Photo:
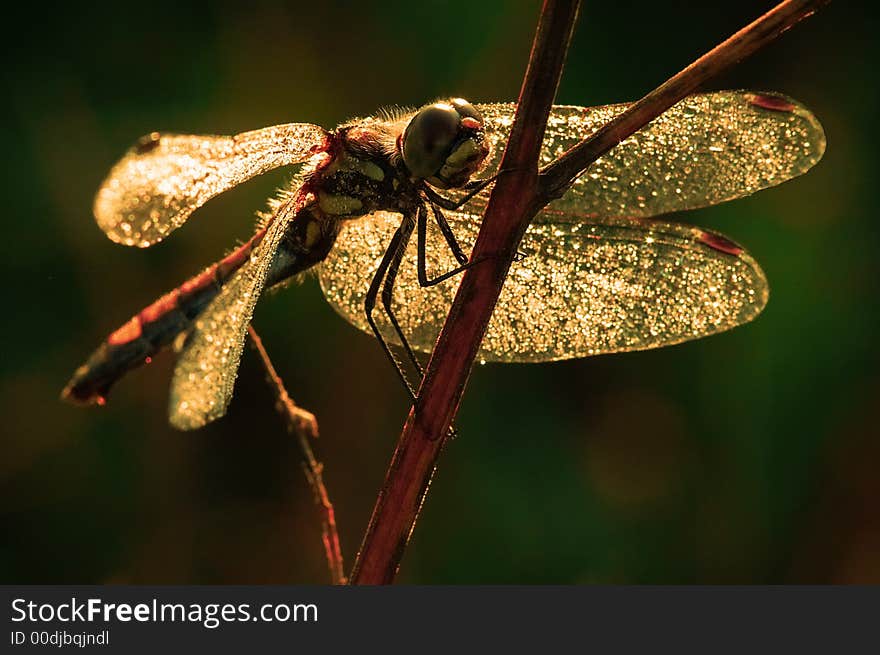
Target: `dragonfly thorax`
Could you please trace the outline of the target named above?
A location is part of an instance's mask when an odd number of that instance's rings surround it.
[[[356,126],[340,128],[332,136],[333,144],[324,160],[318,164],[308,178],[307,188],[314,195],[318,213],[330,219],[356,218],[380,210],[403,212],[409,210],[418,202],[418,188],[412,183],[400,160],[390,155],[386,143],[387,135],[373,129]]]
[[[413,178],[425,180],[434,186],[445,189],[463,186],[477,170],[489,151],[484,138],[484,124],[482,116],[468,101],[457,98],[428,105],[419,110],[410,120],[398,143],[404,164]]]

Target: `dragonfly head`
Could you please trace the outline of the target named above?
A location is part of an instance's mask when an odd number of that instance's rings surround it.
[[[477,110],[466,100],[456,98],[445,102],[440,102],[425,106],[417,112],[409,122],[398,145],[404,163],[412,177],[422,179],[439,188],[445,189],[463,186],[476,171],[488,153],[488,148],[485,143],[483,119]]]

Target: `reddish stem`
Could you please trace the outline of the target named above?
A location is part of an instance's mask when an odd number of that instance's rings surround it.
[[[545,0],[541,13],[509,140],[500,167],[503,172],[495,184],[472,257],[487,259],[485,263],[468,270],[469,285],[462,285],[429,363],[416,403],[408,418],[389,469],[385,485],[380,494],[352,575],[352,582],[359,584],[379,584],[392,582],[416,518],[490,315],[520,238],[533,213],[539,153],[551,106],[556,93],[579,7],[579,0]],[[456,321],[462,331],[453,336],[447,328]],[[473,302],[480,296],[484,296],[484,302]]]
[[[331,502],[322,477],[323,465],[316,459],[309,441],[318,437],[318,426],[314,415],[298,406],[288,394],[283,382],[271,361],[261,339],[253,327],[249,325],[248,332],[252,345],[257,352],[266,373],[266,378],[273,390],[276,402],[276,408],[285,420],[288,431],[296,436],[302,452],[304,473],[313,491],[316,504],[321,512],[322,530],[322,540],[331,578],[332,584],[345,584],[344,564],[336,525],[334,508]]]

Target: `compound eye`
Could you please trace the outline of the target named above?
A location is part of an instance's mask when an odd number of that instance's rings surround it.
[[[431,177],[441,168],[452,145],[459,133],[461,117],[455,107],[449,104],[439,103],[422,108],[410,121],[404,133],[402,153],[405,165],[413,176],[423,178]]]
[[[482,125],[482,117],[472,104],[466,100],[461,98],[455,98],[450,101],[462,118],[472,118]]]

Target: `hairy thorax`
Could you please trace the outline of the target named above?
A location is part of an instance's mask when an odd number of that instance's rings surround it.
[[[343,127],[330,134],[330,145],[306,176],[303,184],[297,192],[300,207],[277,255],[270,283],[277,283],[322,261],[333,246],[343,221],[356,219],[376,211],[391,211],[411,215],[420,202],[418,189],[409,178],[396,153],[396,132],[368,127]]]

